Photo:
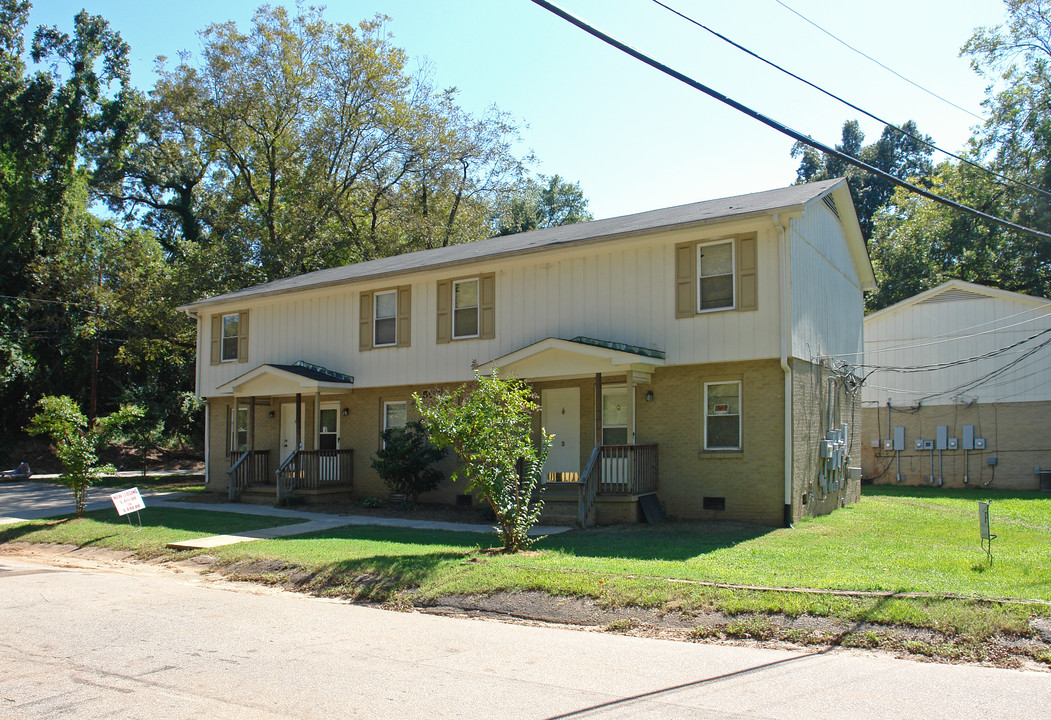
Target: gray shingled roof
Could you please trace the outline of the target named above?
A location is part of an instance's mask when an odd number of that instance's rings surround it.
[[[634,234],[699,224],[802,206],[830,191],[844,180],[834,179],[743,195],[699,202],[629,215],[493,238],[442,248],[420,251],[322,270],[277,280],[190,303],[179,309],[193,310],[204,306],[400,274],[420,270],[463,264],[482,259],[531,253],[550,248],[613,239]]]

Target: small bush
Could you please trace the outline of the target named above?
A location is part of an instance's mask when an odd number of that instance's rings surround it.
[[[443,478],[443,473],[431,466],[443,458],[447,452],[432,444],[421,422],[409,422],[402,428],[391,428],[383,432],[383,446],[372,460],[373,467],[393,493],[404,494],[415,502],[420,494],[435,489]]]
[[[382,508],[384,504],[382,500],[378,498],[369,496],[364,498],[360,503],[362,507],[375,509],[376,508]]]

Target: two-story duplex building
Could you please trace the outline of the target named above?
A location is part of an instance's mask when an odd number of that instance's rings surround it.
[[[599,523],[633,519],[635,499],[655,492],[668,514],[683,518],[723,518],[778,525],[854,501],[859,496],[860,407],[855,408],[853,379],[837,372],[825,358],[860,353],[863,348],[863,292],[875,287],[872,271],[846,182],[831,180],[428,250],[309,273],[197,301],[184,307],[198,322],[197,391],[207,405],[207,485],[237,494],[250,485],[280,494],[282,483],[307,497],[347,491],[357,498],[387,494],[370,463],[383,430],[413,418],[412,392],[471,381],[474,367],[524,377],[534,386],[544,407],[537,423],[556,435],[546,469],[549,479],[596,486]],[[463,489],[447,481],[423,500],[452,502]]]

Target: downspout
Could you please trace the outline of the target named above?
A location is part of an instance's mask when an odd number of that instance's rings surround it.
[[[784,526],[791,527],[793,515],[792,501],[793,497],[792,480],[793,476],[792,387],[792,372],[788,360],[791,350],[791,302],[788,281],[790,276],[789,267],[788,236],[779,216],[776,212],[771,217],[778,234],[780,313],[780,363],[784,376],[784,483]]]

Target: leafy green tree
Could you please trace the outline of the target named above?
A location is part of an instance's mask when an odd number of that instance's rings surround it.
[[[588,204],[579,183],[570,183],[556,174],[549,178],[542,175],[535,179],[531,178],[522,184],[515,195],[510,200],[497,221],[497,235],[504,235],[588,221],[594,218],[587,208]]]
[[[56,454],[63,467],[59,480],[73,491],[77,518],[82,518],[85,507],[87,490],[101,476],[115,472],[112,466],[98,464],[98,453],[104,444],[122,430],[124,426],[142,416],[143,412],[141,408],[126,405],[110,415],[98,419],[94,425],[89,425],[87,419],[69,396],[45,396],[38,402],[38,412],[31,420],[27,430],[31,435],[47,435],[54,445]]]
[[[492,509],[496,519],[496,530],[507,552],[518,552],[531,544],[528,532],[538,519],[543,505],[542,499],[536,497],[540,475],[551,444],[551,437],[542,431],[539,448],[531,439],[531,419],[539,409],[533,390],[524,381],[513,378],[500,378],[495,368],[489,377],[476,372],[474,382],[449,390],[439,391],[424,397],[414,393],[413,398],[434,444],[441,448],[451,447],[460,458],[463,467],[453,472],[452,479],[465,478],[468,492],[479,492]]]
[[[420,494],[435,489],[444,477],[442,472],[433,466],[446,455],[446,451],[432,444],[422,423],[418,422],[409,422],[402,428],[389,428],[382,433],[383,444],[370,463],[393,493],[406,494],[414,503]]]
[[[869,145],[863,145],[864,136],[857,121],[846,121],[843,126],[841,142],[835,148],[847,155],[903,180],[921,181],[931,173],[931,149],[914,138],[930,143],[930,138],[920,134],[916,124],[910,120],[899,128],[885,127],[878,141]],[[801,143],[795,143],[791,156],[801,158],[796,178],[799,183],[846,177],[849,185],[863,234],[867,240],[871,235],[875,213],[889,201],[896,187],[893,183],[836,157],[826,155]]]
[[[244,33],[233,23],[211,25],[201,33],[202,49],[197,59],[186,54],[176,67],[163,69],[149,105],[142,111],[142,142],[109,177],[113,206],[140,213],[171,253],[181,255],[194,246],[222,246],[218,252],[196,251],[198,258],[211,257],[214,270],[233,273],[221,282],[230,287],[418,249],[437,247],[486,237],[491,204],[514,189],[529,159],[516,157],[511,150],[518,133],[508,117],[494,108],[479,118],[457,107],[455,90],[435,91],[424,73],[410,74],[405,54],[384,31],[384,16],[353,25],[327,23],[318,9],[300,7],[293,17],[286,8],[263,6]]]

